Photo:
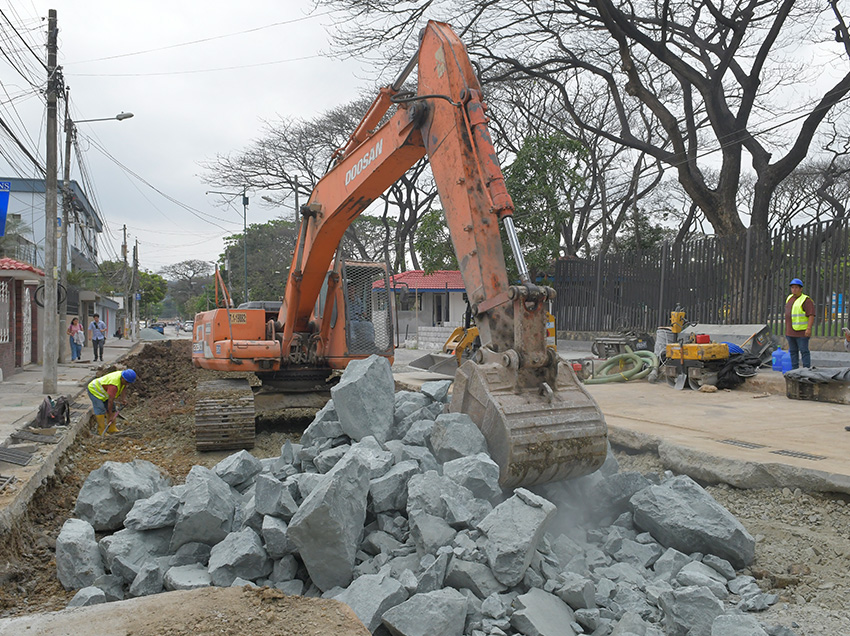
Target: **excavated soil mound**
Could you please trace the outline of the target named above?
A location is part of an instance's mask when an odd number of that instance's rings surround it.
[[[0,636],[19,636],[23,634],[37,634],[41,636],[64,636],[71,634],[126,636],[241,636],[251,634],[270,636],[369,636],[369,631],[361,624],[348,606],[333,600],[284,596],[282,592],[273,589],[225,588],[206,588],[189,591],[180,591],[90,607],[20,618],[0,627]]]

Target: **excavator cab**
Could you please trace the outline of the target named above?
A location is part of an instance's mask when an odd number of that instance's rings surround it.
[[[387,267],[382,263],[346,262],[343,269],[343,291],[345,300],[347,356],[352,357],[375,354],[391,357],[393,353],[394,343],[392,299],[389,289]]]

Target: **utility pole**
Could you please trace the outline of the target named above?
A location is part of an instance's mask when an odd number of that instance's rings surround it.
[[[245,293],[245,302],[249,302],[248,285],[247,254],[247,211],[249,200],[246,193],[248,188],[243,187],[242,197],[243,209],[243,237],[244,257],[244,261],[243,265],[244,269]]]
[[[132,287],[133,303],[133,319],[131,325],[131,336],[134,341],[137,337],[138,319],[138,309],[139,301],[138,297],[139,287],[138,264],[139,264],[138,255],[138,239],[135,243],[133,255],[133,283]]]
[[[59,284],[65,287],[66,293],[61,296],[59,304],[59,325],[60,350],[59,362],[68,363],[69,340],[66,336],[67,310],[68,240],[71,202],[70,181],[70,169],[73,123],[70,118],[69,109],[69,87],[65,88],[65,119],[64,123],[65,141],[65,148],[63,172],[63,205],[61,229],[61,257],[59,275]]]
[[[43,394],[56,394],[58,387],[57,373],[58,341],[58,293],[56,263],[57,239],[56,231],[57,219],[57,91],[59,81],[57,63],[57,12],[51,8],[48,19],[47,65],[46,154],[45,200],[45,310],[43,342]]]
[[[122,330],[126,338],[129,334],[130,313],[129,296],[128,289],[130,285],[128,278],[127,239],[127,230],[126,223],[123,227],[123,241],[122,246],[123,268],[122,278],[123,288],[124,322]]]

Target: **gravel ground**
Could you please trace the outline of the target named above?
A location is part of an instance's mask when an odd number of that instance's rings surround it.
[[[834,495],[777,489],[743,490],[724,484],[705,487],[709,493],[732,513],[756,539],[756,556],[753,565],[744,572],[755,577],[763,589],[778,594],[781,600],[757,618],[767,624],[781,624],[804,636],[850,636],[850,612],[847,600],[850,593],[850,507],[847,495]],[[641,472],[661,472],[665,468],[655,454],[629,454],[618,450],[617,455],[622,470],[633,470]]]

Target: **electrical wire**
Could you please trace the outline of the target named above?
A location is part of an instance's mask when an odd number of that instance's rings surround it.
[[[32,49],[30,45],[21,34],[18,30],[13,22],[9,18],[1,8],[0,10],[0,15],[7,21],[9,25],[12,29],[18,36],[21,40],[24,45],[30,52],[33,56],[45,70],[49,71],[49,70],[46,64],[36,52]]]
[[[211,218],[226,223],[238,224],[238,222],[208,215],[180,201],[164,192],[156,187],[140,175],[122,163],[92,138],[87,139],[94,147],[117,165],[123,170],[168,200],[189,212],[195,217],[228,233],[232,231],[210,220]]]
[[[79,64],[116,59],[133,56],[199,44],[246,34],[280,26],[297,23],[311,19],[332,14],[334,10],[329,10],[324,12],[312,14],[308,16],[282,21],[248,29],[241,31],[190,41],[149,49],[134,52],[115,55],[68,63],[71,64]]]
[[[142,77],[165,76],[196,74],[253,68],[292,62],[296,62],[324,57],[322,54],[314,54],[314,55],[250,64],[203,69],[160,72],[138,73],[68,73],[73,77]]]

